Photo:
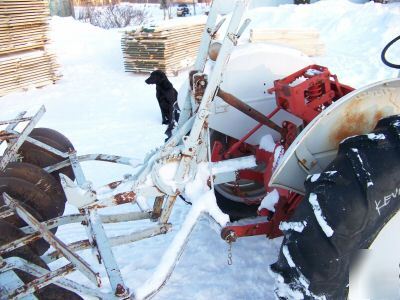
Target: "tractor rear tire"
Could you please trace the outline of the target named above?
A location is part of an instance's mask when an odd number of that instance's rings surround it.
[[[39,299],[67,299],[78,300],[83,299],[73,292],[70,291],[53,284],[51,284],[35,292],[35,296]],[[36,265],[49,270],[48,266],[44,262],[43,260],[27,246],[22,246],[8,253],[2,255],[3,258],[14,257],[19,257],[24,259]],[[17,239],[23,237],[24,235],[18,228],[0,219],[0,245],[2,245]],[[35,279],[34,276],[19,270],[15,270],[15,272],[20,279],[25,283],[27,283]]]
[[[0,177],[13,177],[19,179],[24,180],[36,186],[40,190],[48,195],[51,199],[54,207],[57,212],[57,216],[63,216],[66,201],[66,197],[63,191],[61,184],[52,176],[39,167],[28,163],[11,162],[7,166],[4,171],[0,173]]]
[[[392,116],[379,121],[372,134],[348,138],[340,144],[337,156],[320,175],[317,180],[313,177],[305,182],[306,192],[304,199],[288,222],[299,222],[303,225],[294,229],[284,230],[284,238],[277,262],[271,265],[271,273],[276,276],[276,294],[279,299],[290,299],[301,295],[305,299],[343,299],[347,298],[350,265],[357,258],[358,250],[368,248],[386,224],[400,210],[400,116]]]
[[[57,155],[47,150],[30,143],[26,141],[20,148],[18,153],[22,157],[22,161],[36,165],[42,168],[50,166],[63,161],[67,159]],[[34,128],[29,136],[54,148],[62,152],[68,152],[74,149],[72,143],[63,135],[57,131],[47,128]],[[68,166],[56,171],[51,173],[56,179],[58,181],[60,180],[59,175],[61,173],[66,175],[74,181],[75,177],[71,166]]]

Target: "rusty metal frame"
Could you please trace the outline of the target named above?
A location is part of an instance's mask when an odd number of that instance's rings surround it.
[[[3,196],[5,203],[29,225],[22,228],[23,233],[24,232],[29,234],[19,239],[3,245],[0,248],[0,255],[26,245],[39,238],[43,238],[57,250],[42,257],[43,261],[47,264],[64,256],[71,263],[53,271],[45,274],[42,272],[40,277],[29,283],[16,288],[11,292],[6,295],[9,297],[17,299],[53,282],[69,289],[82,292],[93,295],[93,289],[82,285],[76,285],[71,289],[71,282],[68,281],[68,285],[59,281],[59,277],[67,274],[77,269],[98,286],[100,283],[99,277],[75,252],[86,249],[93,248],[97,249],[108,275],[114,293],[101,293],[101,299],[107,299],[124,298],[122,299],[134,298],[134,293],[129,293],[129,289],[124,284],[118,267],[113,256],[111,247],[121,245],[152,237],[156,235],[167,233],[172,226],[167,223],[159,224],[149,228],[131,233],[126,235],[107,237],[102,224],[122,222],[136,220],[150,219],[152,212],[133,212],[111,215],[99,215],[96,210],[86,211],[84,213],[60,217],[44,222],[40,223],[21,206],[17,200],[4,193]],[[89,240],[83,240],[66,245],[51,233],[49,229],[62,225],[70,224],[73,223],[80,223],[89,227],[88,231],[95,243],[93,243]],[[23,269],[32,275],[32,270],[39,267],[27,262],[21,264],[8,266],[0,256],[0,274],[13,269]],[[95,296],[99,296],[98,292]]]
[[[5,259],[0,258],[0,275],[5,274],[9,276],[13,274],[13,270],[20,270],[32,275],[36,277],[48,276],[48,280],[44,281],[42,287],[52,283],[72,291],[77,291],[82,293],[86,295],[97,297],[101,299],[120,299],[114,295],[110,293],[104,293],[97,289],[93,288],[80,284],[68,279],[62,277],[58,278],[53,275],[58,275],[27,261],[19,257],[10,257]],[[14,299],[18,299],[20,298],[27,299],[24,297],[29,296],[29,292],[27,289],[28,285],[27,285],[19,291],[22,291],[17,295],[15,295]],[[0,293],[0,298],[9,298],[10,290],[2,290]],[[24,285],[21,280],[19,283],[19,288],[23,287]],[[35,297],[31,299],[37,299]],[[17,280],[19,278],[16,276]]]

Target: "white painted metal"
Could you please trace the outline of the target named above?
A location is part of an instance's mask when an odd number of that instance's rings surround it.
[[[0,170],[4,170],[7,164],[14,159],[18,150],[25,140],[29,134],[33,129],[36,125],[39,120],[45,112],[45,107],[42,105],[38,112],[31,118],[24,118],[17,120],[6,121],[5,124],[9,124],[14,126],[16,122],[29,121],[28,123],[21,133],[18,139],[11,142],[6,149],[3,154],[3,156],[0,161]]]
[[[212,3],[204,30],[202,36],[198,54],[194,66],[194,70],[203,71],[207,58],[209,46],[214,36],[215,32],[219,29],[218,24],[216,27],[216,23],[218,15],[218,11],[216,8],[219,2],[221,2],[224,0],[216,0],[212,2]],[[181,127],[190,117],[193,111],[193,104],[194,106],[189,87],[181,93],[185,99],[183,103],[180,104],[181,112],[180,117],[178,123],[178,127]]]
[[[195,156],[198,150],[197,148],[206,145],[199,143],[199,138],[204,127],[204,124],[209,114],[210,104],[214,97],[221,83],[222,75],[229,60],[230,55],[234,47],[237,43],[237,33],[244,11],[248,5],[247,0],[241,0],[236,2],[235,9],[233,12],[227,31],[212,73],[209,77],[209,82],[204,93],[201,103],[197,109],[198,111],[195,116],[195,120],[189,136],[185,137],[184,142],[184,148],[182,152],[183,156],[175,176],[176,182],[181,182],[185,177],[190,169],[193,170],[190,166],[193,162],[193,156]]]
[[[68,158],[68,153],[60,151],[46,144],[28,136],[27,136],[25,140],[37,146],[47,150],[61,157]]]
[[[375,83],[351,92],[334,103],[314,119],[300,134],[286,152],[284,156],[281,160],[270,181],[270,185],[274,187],[282,187],[304,195],[304,181],[308,175],[322,170],[333,160],[336,155],[338,147],[341,141],[347,137],[355,135],[366,134],[373,130],[379,119],[388,116],[396,114],[400,114],[400,79],[396,78]]]
[[[10,257],[5,259],[4,260],[5,264],[1,268],[1,270],[12,270],[17,269],[23,271],[36,277],[39,277],[50,273],[51,272],[41,267],[31,263],[19,257]],[[104,300],[113,299],[117,299],[119,298],[110,293],[104,293],[100,290],[95,288],[90,288],[70,280],[65,278],[58,278],[56,282],[53,282],[57,285],[65,288],[69,290],[75,291]],[[1,285],[4,282],[0,281]]]
[[[14,291],[24,285],[24,284],[21,280],[15,273],[13,270],[9,270],[5,271],[4,269],[0,268],[0,280],[1,284],[0,295],[0,299],[7,299],[8,294],[12,293]],[[20,299],[27,300],[37,300],[37,298],[32,294],[21,297]]]
[[[100,161],[120,164],[127,165],[134,167],[138,166],[141,162],[140,160],[128,157],[104,154],[85,154],[87,155],[83,155],[77,156],[77,160],[80,162],[91,161]],[[44,168],[45,171],[49,173],[60,169],[67,166],[71,163],[69,159],[67,159],[57,164]]]
[[[96,242],[96,247],[103,263],[109,279],[111,287],[114,292],[117,296],[125,296],[129,294],[129,290],[126,286],[124,282],[118,265],[116,261],[104,229],[102,225],[101,219],[96,210],[91,210],[93,211],[89,211],[89,227],[92,235]]]

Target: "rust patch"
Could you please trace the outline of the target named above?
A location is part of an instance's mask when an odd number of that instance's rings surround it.
[[[128,203],[135,201],[136,195],[135,193],[131,191],[131,192],[120,193],[114,196],[114,198],[113,202],[117,204],[121,204]]]
[[[356,135],[364,134],[372,130],[376,125],[379,120],[386,115],[381,111],[376,111],[371,114],[369,111],[359,112],[360,103],[363,99],[357,99],[347,107],[346,111],[342,118],[339,118],[340,122],[333,131],[330,136],[330,140],[334,146],[338,146],[342,140],[348,137]]]
[[[97,204],[94,204],[89,206],[91,209],[99,209],[107,207],[106,205]]]
[[[122,182],[123,181],[114,181],[116,182],[109,183],[108,186],[110,189],[114,189],[118,187]]]

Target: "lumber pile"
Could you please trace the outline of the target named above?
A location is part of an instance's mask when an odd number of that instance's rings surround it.
[[[48,20],[49,14],[48,4],[47,0],[0,0],[0,97],[12,91],[16,91],[30,87],[40,87],[53,82],[59,78],[56,74],[57,66],[54,56],[46,52],[46,46],[49,42],[48,34],[49,28]]]
[[[11,92],[23,90],[32,87],[41,87],[53,83],[59,79],[56,69],[58,66],[54,64],[55,58],[55,54],[50,54],[42,50],[32,50],[34,51],[29,51],[15,55],[0,56],[0,96],[3,96]]]
[[[120,0],[73,0],[74,5],[77,6],[101,6],[120,3]]]
[[[255,28],[250,30],[250,42],[266,42],[274,44],[282,45],[290,47],[297,49],[301,51],[305,54],[309,56],[319,56],[323,55],[325,51],[325,47],[324,43],[320,39],[320,35],[318,31],[314,29],[277,29]]]
[[[197,22],[193,22],[189,24],[185,24],[181,22],[152,27],[142,28],[132,31],[128,31],[124,33],[121,43],[124,59],[125,71],[129,72],[148,73],[157,69],[163,71],[168,75],[175,75],[181,70],[193,64],[197,55],[202,33],[205,25],[204,19]]]
[[[116,4],[120,3],[120,0],[73,0],[74,5],[77,6],[103,6],[107,5]]]

